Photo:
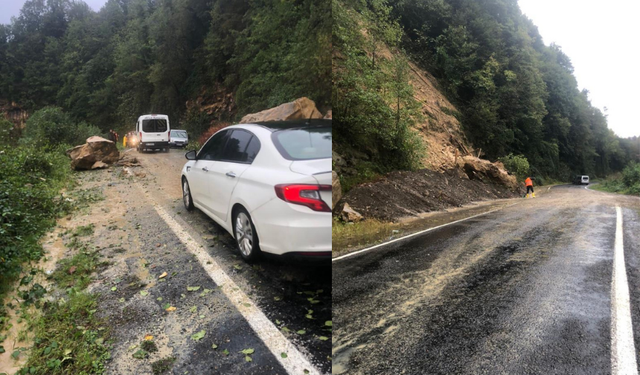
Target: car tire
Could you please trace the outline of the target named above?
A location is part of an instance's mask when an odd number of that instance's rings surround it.
[[[192,211],[194,207],[193,202],[192,196],[190,190],[189,184],[186,178],[183,177],[182,182],[183,198],[183,202],[186,210],[188,211]]]
[[[233,231],[237,246],[243,259],[248,262],[252,262],[258,259],[260,255],[259,239],[250,215],[242,206],[235,211],[233,218]]]

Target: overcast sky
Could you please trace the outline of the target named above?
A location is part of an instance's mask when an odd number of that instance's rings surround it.
[[[11,17],[15,17],[19,16],[20,10],[26,1],[27,0],[0,0],[0,24],[10,24]],[[106,0],[84,0],[94,11],[99,11],[102,6],[106,3]]]
[[[640,115],[636,114],[640,106],[640,41],[640,23],[638,19],[640,12],[640,1],[632,0],[612,0],[606,1],[580,0],[518,0],[521,9],[538,27],[546,45],[556,42],[571,59],[580,89],[587,89],[593,105],[601,109],[607,108],[609,127],[618,135],[623,137],[640,136]]]

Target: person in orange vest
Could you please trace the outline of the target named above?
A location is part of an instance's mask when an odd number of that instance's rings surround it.
[[[525,179],[526,193],[526,197],[530,197],[529,194],[530,191],[531,193],[531,197],[535,197],[535,195],[533,187],[533,182],[530,176]]]

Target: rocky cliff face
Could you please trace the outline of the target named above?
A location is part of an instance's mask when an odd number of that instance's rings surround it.
[[[13,122],[17,128],[22,129],[26,126],[26,122],[29,116],[28,112],[15,102],[11,102],[4,100],[0,100],[0,113],[7,119]]]

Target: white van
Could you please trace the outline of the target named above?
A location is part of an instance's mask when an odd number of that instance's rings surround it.
[[[157,150],[163,149],[165,152],[169,152],[170,130],[169,116],[161,114],[150,114],[148,115],[143,115],[138,118],[136,125],[136,135],[139,141],[137,148],[139,152],[150,149]]]

